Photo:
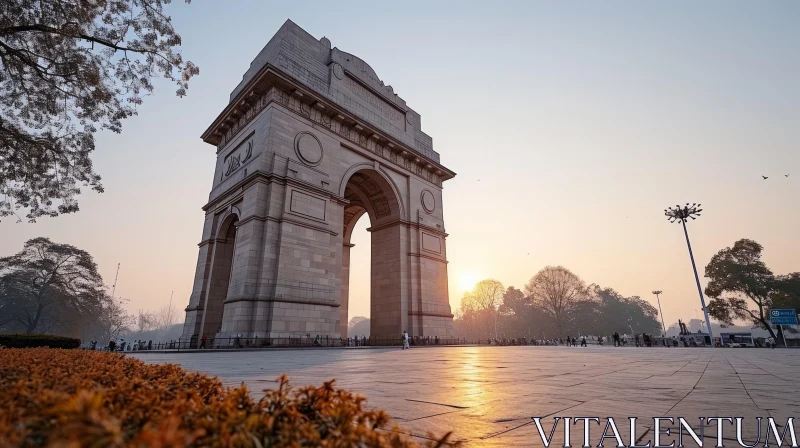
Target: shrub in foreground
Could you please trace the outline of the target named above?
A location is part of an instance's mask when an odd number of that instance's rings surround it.
[[[285,376],[278,379],[278,389],[265,391],[266,396],[255,402],[246,387],[224,388],[219,379],[185,371],[176,365],[151,365],[117,354],[93,351],[75,351],[35,348],[31,349],[0,349],[0,446],[99,447],[169,447],[180,446],[247,447],[321,446],[408,447],[417,446],[396,429],[383,431],[389,424],[387,415],[382,411],[363,410],[363,398],[334,387],[331,380],[320,387],[291,388]],[[429,442],[428,446],[447,446],[446,436],[437,442]]]
[[[6,334],[0,336],[0,345],[9,348],[24,348],[43,347],[69,349],[74,349],[80,346],[81,340],[76,338],[67,337],[43,334]]]

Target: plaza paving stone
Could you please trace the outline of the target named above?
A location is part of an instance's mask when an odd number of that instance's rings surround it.
[[[422,438],[429,432],[440,434],[450,431],[468,446],[543,446],[531,416],[547,417],[542,422],[548,433],[555,416],[615,418],[624,442],[628,443],[629,434],[628,416],[638,416],[637,435],[645,443],[653,437],[653,417],[670,416],[697,422],[699,417],[745,417],[744,433],[746,442],[756,441],[756,417],[774,417],[782,424],[798,414],[800,350],[671,348],[555,347],[422,347],[404,351],[397,348],[370,348],[184,353],[138,353],[132,355],[151,363],[175,362],[187,369],[218,376],[227,386],[247,385],[258,399],[262,390],[272,388],[278,375],[285,372],[293,385],[319,384],[335,377],[338,386],[368,397],[367,406],[386,410],[405,433]],[[582,445],[582,424],[572,426],[572,446]],[[737,446],[733,426],[725,426],[725,446]],[[604,427],[592,427],[592,444],[596,446]],[[554,435],[554,446],[564,445],[561,425]],[[716,427],[706,428],[706,438],[716,437]],[[615,446],[611,438],[604,445]],[[668,444],[675,437],[664,437]]]

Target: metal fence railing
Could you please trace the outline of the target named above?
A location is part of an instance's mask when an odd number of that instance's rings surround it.
[[[135,341],[116,345],[115,351],[151,351],[204,349],[212,350],[275,348],[306,348],[380,346],[402,346],[402,338],[379,338],[375,337],[365,338],[335,338],[323,336],[317,337],[294,337],[274,338],[252,337],[207,338],[205,341],[194,338],[187,340],[181,339],[161,342],[143,341]],[[412,346],[463,345],[470,343],[465,339],[455,338],[411,337],[408,344]]]
[[[194,338],[187,340],[180,339],[160,342],[148,341],[117,342],[114,351],[134,351],[213,350],[249,349],[272,348],[313,348],[336,347],[385,347],[402,345],[402,337],[388,338],[371,337],[367,338],[335,338],[323,336],[313,337],[299,337],[269,338],[251,337],[208,338],[204,341]],[[475,340],[459,338],[411,337],[408,342],[412,347],[429,346],[479,345],[488,346],[560,346],[569,345],[566,339],[546,339],[506,338]],[[639,335],[620,337],[619,345],[625,347],[650,347],[655,348],[678,347],[698,347],[709,346],[703,339],[687,337],[665,338]],[[595,337],[587,337],[587,345],[615,346],[611,337],[604,337],[602,341]],[[581,346],[581,338],[577,338],[575,345]],[[96,349],[108,350],[107,346]]]

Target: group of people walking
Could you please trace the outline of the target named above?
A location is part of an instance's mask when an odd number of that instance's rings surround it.
[[[114,339],[110,340],[104,350],[115,352],[113,351],[125,352],[145,350],[152,350],[152,340],[147,341],[141,340],[135,340],[132,342],[128,342],[121,338],[118,340]],[[88,349],[93,350],[97,349],[97,340],[91,340]]]

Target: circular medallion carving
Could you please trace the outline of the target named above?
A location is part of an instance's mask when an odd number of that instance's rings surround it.
[[[340,80],[344,79],[343,78],[344,73],[343,72],[343,68],[340,64],[336,63],[335,63],[333,67],[333,73],[336,78]]]
[[[431,213],[435,210],[436,204],[435,197],[431,191],[426,189],[422,191],[421,196],[421,203],[423,208],[426,212]]]
[[[321,162],[323,155],[322,145],[316,136],[308,132],[299,132],[296,137],[294,144],[296,153],[302,162],[310,166],[316,166]]]

